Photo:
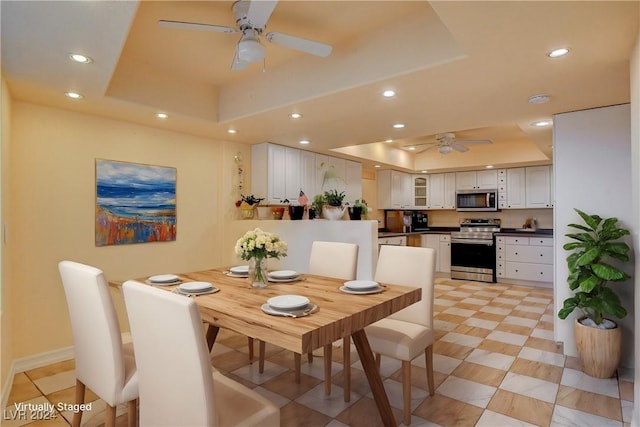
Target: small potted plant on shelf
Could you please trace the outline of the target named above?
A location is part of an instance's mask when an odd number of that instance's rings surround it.
[[[252,194],[247,196],[241,194],[241,199],[236,202],[236,206],[240,208],[242,213],[242,217],[245,219],[253,219],[255,207],[259,205],[259,203],[265,198],[260,198],[256,197]]]
[[[357,199],[352,206],[348,206],[348,212],[350,220],[361,220],[362,216],[367,214],[367,208],[366,204],[363,199],[362,202],[358,199]]]
[[[342,204],[345,197],[344,191],[339,192],[334,189],[332,190],[325,191],[324,196],[325,204],[323,207],[323,215],[327,218],[331,220],[339,220],[343,216],[346,209]]]
[[[621,319],[627,315],[627,311],[621,304],[619,296],[608,286],[610,282],[623,282],[630,279],[630,275],[608,262],[615,260],[625,262],[629,261],[628,253],[630,248],[627,243],[617,240],[630,233],[627,229],[619,228],[615,217],[604,219],[597,215],[589,215],[575,208],[585,224],[570,224],[568,226],[583,232],[566,234],[573,242],[566,243],[562,248],[572,253],[567,258],[569,273],[567,280],[570,289],[576,293],[564,301],[562,309],[558,313],[559,318],[565,319],[577,308],[583,315],[575,320],[575,332],[578,355],[582,365],[582,370],[588,375],[599,378],[609,378],[614,375],[619,364],[621,352],[621,329],[614,321],[605,317],[611,316]]]
[[[311,204],[311,207],[309,211],[309,219],[319,218],[318,219],[322,218],[322,211],[325,201],[323,194],[315,195]]]

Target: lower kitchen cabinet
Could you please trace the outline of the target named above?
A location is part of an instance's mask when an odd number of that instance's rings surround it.
[[[532,237],[506,236],[498,235],[496,239],[496,273],[498,282],[503,281],[518,284],[522,282],[551,288],[553,280],[553,237]]]
[[[451,261],[451,239],[450,234],[437,234],[421,234],[421,246],[431,248],[436,251],[436,271],[441,272],[450,273]]]

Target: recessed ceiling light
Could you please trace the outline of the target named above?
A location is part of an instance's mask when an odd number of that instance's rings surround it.
[[[392,126],[397,129],[401,129],[405,127],[405,124],[401,123],[397,123]]]
[[[544,127],[552,125],[553,122],[550,120],[540,120],[531,123],[531,126],[538,127]]]
[[[375,163],[374,168],[379,168],[382,166],[378,164],[376,164]]]
[[[425,170],[422,170],[421,173],[426,173],[429,171]]]
[[[300,139],[299,144],[306,145],[310,143],[310,141],[305,139],[302,140],[301,141]]]
[[[563,56],[569,53],[569,49],[567,48],[557,48],[559,49],[555,49],[547,53],[547,57],[548,56],[551,58],[555,58]]]
[[[544,94],[536,94],[538,95],[533,95],[528,98],[528,102],[531,104],[541,104],[549,102],[550,98],[548,95]]]
[[[65,92],[65,95],[70,98],[73,99],[82,99],[83,97],[84,96],[76,92]]]
[[[93,60],[89,57],[81,54],[73,53],[72,53],[68,55],[70,59],[76,62],[85,64],[93,62],[91,61]]]
[[[487,169],[491,169],[495,167],[492,165],[486,165],[485,168]]]
[[[298,113],[290,113],[289,116],[291,119],[297,119],[302,118],[302,114]]]
[[[409,146],[405,148],[409,149],[408,150],[412,151],[416,149],[416,147],[414,146]]]
[[[237,130],[232,128],[231,128],[227,130],[227,133],[232,134],[236,134],[237,132]]]
[[[393,141],[393,139],[388,139],[384,141],[387,143],[392,143]]]
[[[393,90],[389,89],[382,92],[382,96],[388,98],[392,97],[396,95],[396,92]]]
[[[168,114],[163,112],[159,112],[155,114],[155,117],[159,119],[166,119],[168,118]]]

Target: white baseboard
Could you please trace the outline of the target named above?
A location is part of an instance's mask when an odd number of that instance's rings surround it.
[[[5,409],[13,383],[14,376],[18,373],[33,369],[39,368],[44,366],[74,358],[74,351],[73,346],[70,346],[48,352],[38,354],[24,357],[24,358],[15,359],[12,363],[5,383],[2,387],[2,392],[1,407]]]

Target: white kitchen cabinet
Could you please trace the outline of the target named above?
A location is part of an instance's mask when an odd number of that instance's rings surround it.
[[[496,273],[498,280],[503,279],[508,282],[516,283],[523,282],[538,282],[542,286],[551,286],[553,279],[553,237],[532,237],[506,236],[498,235],[496,239],[496,262],[497,268]]]
[[[300,150],[273,144],[257,144],[252,146],[252,150],[251,193],[259,197],[265,197],[267,202],[271,204],[279,204],[283,199],[296,200],[299,193],[301,182]]]
[[[429,174],[428,209],[455,209],[455,197],[456,173],[442,173],[438,174]]]
[[[428,247],[434,249],[436,254],[436,271],[450,273],[451,261],[451,243],[450,234],[438,234],[434,233],[430,234],[421,234],[421,247]]]
[[[431,194],[431,183],[430,176],[426,175],[411,175],[412,183],[412,204],[414,208],[419,208],[425,209],[429,207]]]
[[[550,184],[550,166],[539,166],[535,167],[526,167],[526,208],[548,208],[552,207],[551,203]]]
[[[407,209],[412,207],[412,184],[411,175],[401,172],[393,170],[384,170],[377,173],[377,187],[378,209]]]
[[[506,196],[506,208],[515,209],[526,207],[526,187],[525,180],[526,182],[525,168],[511,168],[507,169]]]
[[[507,169],[497,169],[498,179],[498,208],[503,209],[507,208]]]
[[[496,170],[489,170],[488,170],[456,172],[456,189],[459,190],[490,189],[498,189],[498,175]]]
[[[304,191],[311,202],[314,195],[322,193],[327,190],[334,189],[345,192],[345,202],[351,202],[362,198],[362,175],[360,163],[270,143],[252,145],[251,192],[258,197],[265,197],[268,204],[279,204],[285,199],[296,201],[299,195],[300,189]]]

